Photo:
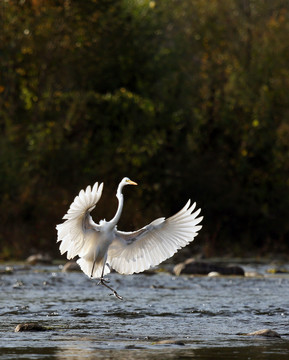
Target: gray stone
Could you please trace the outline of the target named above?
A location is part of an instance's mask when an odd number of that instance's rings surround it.
[[[218,273],[221,275],[235,275],[244,276],[245,272],[240,266],[232,265],[222,265],[215,263],[211,262],[199,261],[195,261],[195,259],[187,259],[185,262],[178,264],[174,267],[173,271],[175,275],[188,274],[203,275],[207,275],[210,273]]]
[[[0,269],[0,275],[8,275],[13,274],[14,270],[14,268],[10,266],[6,266],[5,269]]]
[[[16,332],[31,331],[46,331],[47,329],[47,328],[39,324],[35,323],[24,323],[22,324],[18,324],[15,329],[14,331]]]
[[[29,256],[26,260],[27,263],[31,265],[42,264],[48,264],[48,265],[52,264],[52,260],[50,256],[47,254],[36,254]]]
[[[269,329],[261,329],[263,330],[254,331],[256,332],[249,333],[246,335],[253,336],[259,336],[270,337],[274,337],[281,338],[281,337],[276,331]]]
[[[167,339],[165,340],[160,340],[153,343],[155,345],[165,345],[169,344],[174,345],[184,346],[185,344],[184,342],[180,340]]]
[[[73,261],[69,261],[63,266],[62,271],[63,272],[70,272],[81,271],[80,266],[76,263],[78,262]]]

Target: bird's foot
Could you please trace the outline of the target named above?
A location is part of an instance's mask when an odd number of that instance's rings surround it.
[[[108,279],[104,278],[100,278],[100,280],[97,285],[101,285],[100,284],[104,285],[104,283],[108,283],[111,281]]]
[[[116,297],[120,300],[123,300],[123,297],[119,295],[118,294],[113,288],[106,284],[108,281],[103,278],[100,278],[100,282],[99,280],[98,285],[102,285],[106,287],[114,293],[109,295],[114,295]]]
[[[108,294],[112,296],[113,295],[119,299],[119,300],[123,300],[123,297],[119,295],[118,294],[115,290],[113,290],[113,294]]]

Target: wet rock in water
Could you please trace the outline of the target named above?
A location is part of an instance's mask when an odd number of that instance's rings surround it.
[[[210,273],[218,273],[221,275],[235,275],[244,276],[245,272],[240,266],[232,265],[223,265],[202,261],[197,261],[194,259],[187,259],[185,262],[178,264],[174,267],[173,271],[175,275],[188,274],[203,275],[207,275]]]
[[[156,275],[157,273],[156,269],[147,269],[149,270],[145,270],[145,271],[140,274],[143,274],[149,276]]]
[[[212,277],[217,277],[222,275],[218,272],[214,271],[213,271],[207,274],[209,275],[207,276]]]
[[[266,271],[266,272],[270,274],[289,274],[289,270],[280,268],[271,268]]]
[[[42,264],[52,264],[52,258],[47,254],[35,254],[30,256],[26,259],[26,262],[31,265]]]
[[[140,346],[138,346],[136,345],[133,344],[125,346],[125,349],[144,349]]]
[[[274,337],[281,338],[281,337],[276,331],[269,329],[261,329],[263,330],[259,330],[251,333],[249,333],[245,335],[254,336],[259,336],[270,337]]]
[[[46,331],[47,329],[47,328],[39,324],[35,323],[25,323],[21,324],[18,324],[15,329],[14,331],[16,332],[20,332],[27,331],[27,332],[32,331]]]
[[[63,265],[62,272],[68,272],[81,271],[80,267],[77,263],[76,261],[68,261],[64,266]]]
[[[10,266],[6,266],[4,269],[0,269],[0,275],[8,275],[13,274],[14,270],[14,268]]]
[[[21,281],[17,280],[13,285],[13,288],[16,288],[14,289],[19,288],[24,286],[24,283]]]
[[[246,272],[245,273],[245,277],[264,277],[264,275],[259,273],[255,271],[248,271]]]
[[[186,344],[184,342],[180,340],[167,339],[165,340],[160,340],[153,343],[155,345],[164,345],[169,344],[183,346]]]

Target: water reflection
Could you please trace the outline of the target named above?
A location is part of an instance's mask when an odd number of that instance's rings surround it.
[[[62,360],[99,359],[116,359],[123,360],[132,359],[147,360],[174,359],[186,360],[189,359],[196,359],[237,360],[251,359],[266,360],[288,360],[289,349],[287,341],[276,344],[268,343],[263,346],[258,346],[255,344],[250,346],[232,347],[208,347],[192,349],[191,348],[177,349],[167,346],[160,349],[154,348],[155,349],[150,349],[140,346],[129,346],[125,349],[113,349],[107,350],[92,348],[85,348],[59,349],[55,354],[58,360]]]
[[[101,359],[136,360],[149,360],[172,359],[178,359],[182,360],[195,358],[195,352],[192,350],[185,350],[163,349],[159,350],[137,349],[128,348],[123,350],[102,350],[80,349],[72,349],[60,350],[56,355],[57,359],[62,360],[81,360],[85,358],[90,360]]]

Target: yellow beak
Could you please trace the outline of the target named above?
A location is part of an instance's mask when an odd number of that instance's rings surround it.
[[[128,179],[128,184],[133,185],[138,185],[136,182],[129,180]]]

